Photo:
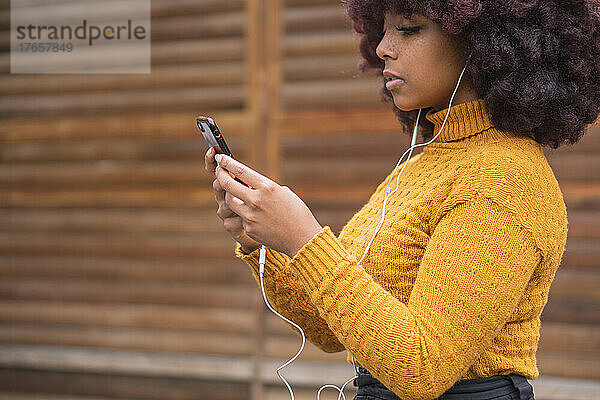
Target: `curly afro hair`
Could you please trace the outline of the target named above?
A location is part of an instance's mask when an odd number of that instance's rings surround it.
[[[381,39],[385,11],[391,11],[409,18],[414,14],[421,15],[437,23],[443,31],[460,41],[472,53],[465,73],[490,114],[492,122],[500,130],[520,132],[530,135],[540,144],[555,149],[564,144],[574,144],[580,140],[589,125],[596,121],[600,108],[600,0],[343,0],[349,20],[360,39],[361,60],[358,65],[361,72],[373,68],[383,71],[384,63],[376,54],[375,50]],[[394,106],[394,112],[405,129],[415,123],[418,110],[403,111]],[[420,127],[423,137],[427,140],[433,136],[433,124],[421,117]],[[393,103],[392,94],[383,86],[382,93],[384,101]]]

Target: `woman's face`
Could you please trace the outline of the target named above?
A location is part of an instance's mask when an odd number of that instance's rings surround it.
[[[384,35],[376,50],[377,55],[385,61],[384,75],[388,72],[402,79],[388,82],[386,87],[391,91],[396,107],[404,111],[409,111],[421,108],[433,107],[437,111],[448,107],[450,99],[466,61],[465,53],[457,41],[443,31],[438,24],[421,15],[414,15],[410,20],[401,15],[389,12],[385,16],[383,29]],[[453,101],[452,105],[476,99],[477,95],[468,82],[464,73],[461,82]]]

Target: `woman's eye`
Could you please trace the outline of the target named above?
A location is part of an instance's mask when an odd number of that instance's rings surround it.
[[[403,32],[405,36],[409,36],[414,34],[418,32],[421,29],[418,27],[401,27],[395,26],[395,28],[399,31]]]

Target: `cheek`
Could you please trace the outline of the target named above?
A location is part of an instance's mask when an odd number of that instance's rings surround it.
[[[433,49],[431,43],[426,38],[409,41],[411,43],[405,43],[401,56],[402,61],[401,64],[404,69],[405,77],[408,83],[417,85],[426,80],[436,79],[432,71],[436,70],[439,63],[439,58],[437,49]]]
[[[459,53],[458,45],[443,35],[439,42],[439,46],[432,50],[436,53],[436,58],[439,58],[439,66],[440,74],[444,75],[444,80],[452,83],[453,88],[464,65]]]
[[[412,58],[411,67],[415,84],[427,92],[446,92],[451,86],[452,90],[456,84],[456,80],[460,71],[457,71],[457,65],[454,58],[449,56],[449,48],[437,45],[422,46],[420,53],[415,52]]]
[[[407,79],[409,86],[422,91],[427,91],[438,86],[443,80],[446,71],[441,67],[439,58],[434,53],[420,49],[419,51],[415,51],[411,54],[407,54]]]

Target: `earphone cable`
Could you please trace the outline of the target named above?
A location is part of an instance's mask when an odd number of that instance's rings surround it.
[[[445,125],[450,112],[451,105],[459,86],[467,65],[465,64],[449,102],[448,109],[443,122],[438,132],[430,141],[420,144],[416,144],[416,139],[418,130],[418,126],[422,109],[419,109],[414,129],[410,148],[405,151],[398,161],[391,175],[386,186],[381,219],[377,226],[375,231],[362,256],[356,265],[361,265],[361,263],[370,250],[370,247],[384,222],[385,218],[385,209],[388,197],[392,194],[396,192],[399,186],[399,179],[406,166],[411,158],[414,148],[427,145],[433,142],[441,133]],[[285,321],[292,325],[300,331],[302,338],[302,344],[298,353],[285,363],[277,368],[276,372],[279,377],[285,384],[289,391],[291,396],[291,400],[294,400],[294,393],[286,379],[281,375],[279,371],[291,363],[299,356],[303,349],[305,344],[305,334],[301,327],[278,313],[270,304],[265,294],[263,277],[266,260],[266,249],[264,245],[261,245],[259,260],[259,270],[261,289],[265,303],[271,311]],[[342,397],[345,400],[345,394],[342,392],[347,384],[358,377],[359,373],[355,363],[354,357],[351,353],[355,376],[346,381],[341,388],[335,385],[328,384],[321,387],[317,394],[317,399],[320,400],[320,394],[323,389],[330,387],[337,389],[339,391],[338,400]],[[390,191],[390,184],[394,175],[402,160],[407,153],[409,153],[407,160],[404,164],[397,177],[395,190]],[[470,54],[467,61],[467,63],[470,58]]]
[[[420,108],[413,133],[413,136],[410,148],[404,152],[398,161],[388,181],[385,192],[384,201],[382,209],[382,217],[373,235],[357,265],[360,265],[370,249],[370,247],[384,222],[385,218],[385,209],[387,201],[390,195],[396,192],[399,186],[399,179],[411,156],[414,148],[427,145],[433,142],[441,133],[444,127],[450,112],[452,102],[460,84],[460,82],[467,66],[466,63],[459,77],[458,82],[449,101],[448,109],[441,127],[437,134],[429,141],[421,144],[416,144],[416,137],[421,110]],[[389,187],[396,170],[404,157],[409,151],[410,154],[397,177],[396,182],[396,186],[394,190],[390,192]]]
[[[264,245],[261,245],[259,261],[260,268],[259,273],[260,277],[261,287],[263,298],[266,304],[271,311],[285,321],[289,323],[299,330],[301,334],[302,338],[302,344],[300,349],[295,356],[294,356],[285,363],[277,368],[276,372],[279,377],[284,383],[288,389],[290,393],[292,400],[294,400],[294,393],[286,379],[281,375],[279,371],[284,368],[295,360],[299,356],[303,349],[305,345],[305,336],[304,332],[301,327],[292,321],[286,318],[277,312],[270,304],[266,296],[264,288],[264,283],[263,279],[264,275],[264,268],[266,261],[266,249]]]

